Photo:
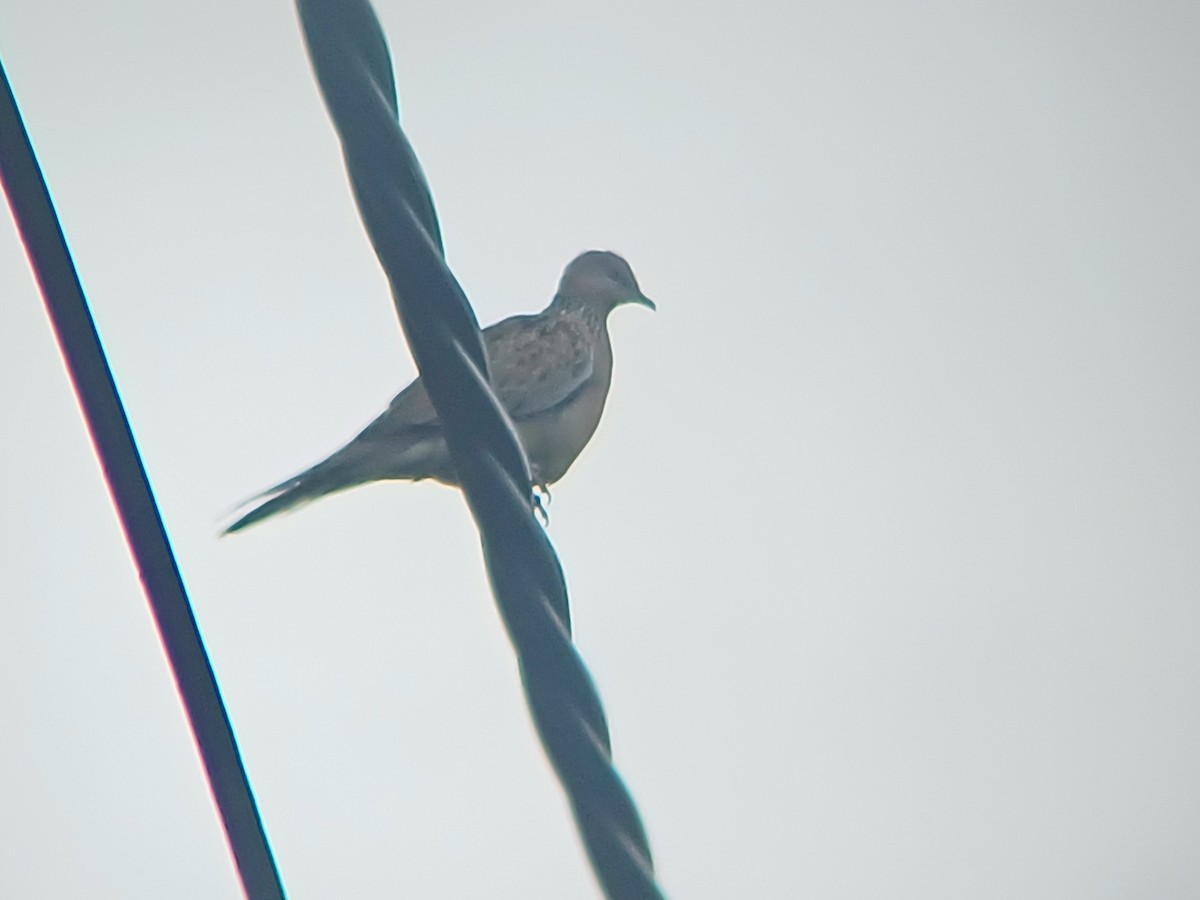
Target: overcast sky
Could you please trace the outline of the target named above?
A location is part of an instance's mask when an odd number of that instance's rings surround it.
[[[610,713],[617,763],[642,808],[664,888],[674,898],[1196,898],[1200,881],[1200,6],[1184,2],[798,3],[379,4],[396,66],[405,124],[432,184],[451,262],[485,324],[548,303],[563,264],[586,247],[621,251],[660,308],[615,311],[615,384],[597,437],[554,493],[551,534],[568,574],[577,638]],[[323,457],[369,421],[414,374],[381,273],[362,231],[289,3],[5,0],[0,6],[0,50],[34,138],[216,667],[290,897],[598,898],[566,805],[527,719],[514,659],[488,591],[474,527],[457,491],[431,484],[373,484],[228,539],[216,535],[237,501]],[[240,891],[181,708],[19,241],[7,217],[0,226],[0,718],[0,897],[236,898]]]

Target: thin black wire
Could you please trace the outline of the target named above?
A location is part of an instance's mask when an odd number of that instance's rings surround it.
[[[562,569],[547,536],[534,517],[528,464],[512,426],[490,388],[485,354],[474,313],[443,257],[436,216],[420,166],[398,122],[394,80],[383,31],[368,0],[296,0],[311,59],[329,111],[339,135],[355,198],[375,251],[390,282],[401,324],[446,433],[449,450],[480,533],[492,588],[519,659],[527,701],[545,749],[567,793],[595,873],[609,898],[659,898],[647,837],[630,794],[613,767],[607,723],[593,683],[571,640],[567,594]]]
[[[251,900],[282,900],[284,893],[221,696],[137,450],[59,222],[5,72],[0,61],[0,175],[41,291],[126,537],[137,566],[216,800],[246,895]]]

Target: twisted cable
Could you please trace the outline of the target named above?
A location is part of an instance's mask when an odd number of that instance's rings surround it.
[[[564,788],[595,873],[607,897],[634,900],[660,898],[647,837],[631,795],[613,766],[608,727],[595,686],[571,639],[568,599],[562,568],[544,530],[535,518],[529,466],[512,424],[490,387],[487,364],[477,320],[461,287],[446,265],[436,214],[420,165],[399,123],[394,78],[384,34],[368,0],[296,0],[313,68],[339,137],[355,200],[375,251],[389,281],[398,316],[425,385],[438,414],[468,505],[478,526],[490,583],[519,662],[525,696],[542,744]]]

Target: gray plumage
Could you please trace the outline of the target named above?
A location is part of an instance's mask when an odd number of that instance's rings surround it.
[[[543,313],[510,317],[482,331],[494,390],[514,423],[530,462],[534,484],[545,487],[561,478],[590,439],[599,422],[611,382],[612,356],[606,317],[618,305],[635,302],[653,309],[624,258],[607,251],[589,251],[578,256],[565,268],[554,299]],[[433,479],[451,485],[458,483],[440,424],[420,377],[399,393],[386,410],[349,443],[323,461],[253,498],[263,501],[232,523],[225,533],[239,531],[266,518],[322,496],[372,481]]]

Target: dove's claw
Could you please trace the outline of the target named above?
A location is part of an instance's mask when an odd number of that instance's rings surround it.
[[[549,502],[549,493],[545,491],[545,501],[543,501],[542,492],[536,489],[532,493],[532,502],[534,511],[541,520],[545,527],[549,527],[549,517],[547,509]]]
[[[549,526],[549,521],[548,508],[552,499],[548,484],[540,480],[535,480],[532,486],[533,501],[535,510],[542,520],[544,525]]]

